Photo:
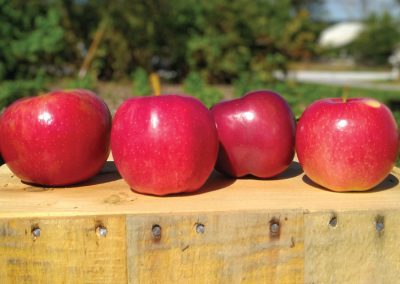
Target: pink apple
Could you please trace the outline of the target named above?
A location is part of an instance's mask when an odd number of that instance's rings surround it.
[[[175,193],[195,191],[203,185],[212,171],[217,157],[218,147],[217,134],[212,116],[208,109],[198,100],[191,97],[175,95],[163,95],[152,97],[138,97],[127,100],[119,108],[114,117],[111,139],[111,146],[114,159],[119,172],[133,190],[142,193],[157,195],[165,195]]]
[[[93,176],[101,169],[109,154],[109,139],[111,128],[111,118],[109,110],[103,101],[92,92],[85,90],[67,90],[65,91],[56,91],[43,95],[18,100],[6,109],[0,119],[0,125],[1,149],[4,160],[13,173],[23,181],[42,185],[57,186],[72,184],[83,181]]]
[[[295,120],[291,110],[286,101],[278,94],[271,91],[261,90],[248,93],[241,98],[223,102],[217,104],[211,109],[217,127],[220,144],[220,148],[217,165],[216,169],[233,177],[242,177],[250,174],[257,177],[263,178],[267,178],[275,176],[284,171],[291,164],[294,154],[295,132]]]
[[[299,161],[306,175],[318,184],[334,191],[362,191],[370,189],[382,182],[392,169],[398,153],[399,141],[398,129],[394,117],[387,107],[374,99],[362,98],[344,100],[336,98],[319,100],[310,105],[304,112],[299,121],[296,139],[296,148]]]

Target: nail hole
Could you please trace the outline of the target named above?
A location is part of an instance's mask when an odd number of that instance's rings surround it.
[[[332,227],[336,227],[337,225],[337,218],[334,214],[334,217],[333,215],[329,221],[329,225]]]
[[[96,227],[96,234],[100,237],[106,237],[108,233],[108,232],[107,228],[101,225],[100,225]]]
[[[379,215],[377,217],[376,215],[375,221],[375,225],[376,229],[380,234],[384,229],[384,217],[380,215]]]
[[[198,223],[196,225],[196,232],[199,234],[204,234],[205,230],[205,228],[204,224]]]
[[[152,231],[153,239],[156,240],[160,240],[161,238],[161,229],[160,225],[156,224],[152,226]]]

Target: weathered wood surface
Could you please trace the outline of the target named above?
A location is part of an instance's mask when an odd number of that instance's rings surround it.
[[[125,219],[121,217],[106,216],[99,218],[86,218],[50,219],[46,218],[36,219],[21,218],[13,219],[0,219],[0,283],[103,283],[126,283],[127,279],[125,224]],[[103,224],[109,231],[106,237],[102,237],[95,233],[97,224]],[[34,238],[31,231],[40,227],[40,236]]]
[[[343,212],[336,214],[326,212],[320,213],[306,214],[304,220],[304,233],[305,277],[306,283],[358,283],[373,284],[400,283],[400,252],[399,248],[400,238],[400,210],[389,211],[379,210],[377,211],[361,211]],[[336,217],[336,224],[329,224],[332,217]]]
[[[399,208],[400,200],[399,169],[395,168],[392,173],[383,183],[373,190],[361,193],[337,193],[322,189],[312,184],[302,172],[298,163],[294,162],[290,168],[281,176],[271,180],[241,179],[236,180],[226,178],[216,173],[211,177],[207,183],[199,192],[191,194],[162,197],[143,195],[131,191],[129,187],[121,178],[117,172],[113,162],[109,161],[101,173],[89,181],[73,187],[63,188],[52,188],[38,187],[23,183],[9,171],[6,165],[0,166],[0,218],[55,216],[72,216],[134,214],[201,212],[248,210],[286,210],[301,209],[309,212],[320,211],[340,211],[387,210]]]
[[[132,191],[117,173],[113,162],[108,162],[101,173],[88,182],[70,188],[46,188],[25,184],[11,174],[6,165],[0,166],[0,283],[370,283],[397,283],[400,272],[400,200],[399,169],[395,168],[390,176],[374,190],[363,193],[335,193],[316,187],[304,176],[296,162],[281,177],[271,180],[242,179],[233,181],[215,173],[200,191],[194,194],[160,197],[141,195]],[[34,237],[32,231],[40,227],[40,236]],[[106,234],[102,236],[99,228],[106,229]]]
[[[214,214],[198,214],[180,215],[130,216],[127,220],[127,232],[129,279],[132,283],[269,283],[303,283],[304,256],[303,241],[303,215],[300,210],[283,212],[255,211]],[[161,229],[161,238],[155,238],[151,229],[156,223]],[[270,220],[274,220],[280,225],[276,232],[270,232]],[[197,229],[199,225],[203,226],[203,230]]]

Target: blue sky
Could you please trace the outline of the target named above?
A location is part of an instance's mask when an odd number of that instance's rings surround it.
[[[362,19],[364,15],[367,15],[373,12],[381,13],[386,10],[389,11],[395,15],[400,17],[400,11],[399,4],[396,4],[396,0],[325,0],[325,6],[324,4],[325,13],[330,19],[334,21],[347,20],[358,20]]]

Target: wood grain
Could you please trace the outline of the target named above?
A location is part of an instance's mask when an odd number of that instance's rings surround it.
[[[98,175],[85,183],[66,188],[48,188],[23,183],[9,171],[6,165],[0,166],[0,283],[244,283],[396,283],[400,270],[400,253],[397,247],[400,241],[400,170],[396,167],[381,185],[370,191],[362,193],[335,193],[320,188],[304,176],[298,164],[294,161],[289,170],[275,179],[261,180],[251,178],[234,180],[214,173],[199,193],[161,197],[136,194],[121,178],[110,160]],[[107,235],[104,239],[95,232],[100,223],[107,228]],[[160,238],[154,237],[152,229],[155,224],[161,227]],[[34,240],[31,230],[39,226],[42,234]],[[279,222],[279,233],[271,232],[271,223]],[[195,231],[198,223],[204,225],[204,232]]]
[[[399,169],[395,168],[385,181],[375,189],[362,193],[337,193],[322,189],[310,182],[301,171],[299,164],[294,161],[287,172],[276,178],[268,180],[246,179],[230,179],[216,173],[212,175],[205,186],[199,192],[192,194],[161,197],[143,195],[133,192],[118,174],[113,162],[109,161],[101,173],[89,181],[73,187],[65,188],[44,188],[23,183],[9,171],[6,165],[0,166],[0,218],[63,216],[112,215],[125,214],[160,214],[167,213],[231,211],[240,210],[290,210],[301,209],[310,212],[317,212],[323,210],[348,211],[355,210],[359,211],[368,210],[389,210],[398,208],[400,203]]]
[[[125,219],[120,217],[104,216],[97,217],[63,219],[59,218],[23,219],[0,219],[0,283],[97,283],[126,283],[127,278],[125,231]],[[96,227],[100,224],[107,228],[108,234],[104,237],[100,237],[96,232]],[[34,238],[31,232],[33,228],[40,228],[41,232],[40,236]]]
[[[303,283],[304,252],[303,239],[303,215],[301,211],[274,212],[267,211],[201,214],[177,215],[173,216],[167,215],[128,216],[127,223],[128,264],[129,269],[128,274],[130,283]],[[271,233],[270,228],[271,219],[279,223],[280,230],[276,233]],[[154,225],[159,225],[161,229],[161,238],[155,238],[151,232]],[[196,231],[196,224],[204,224],[204,232],[200,233]]]
[[[306,214],[304,218],[305,258],[305,283],[369,283],[374,284],[399,283],[400,267],[400,251],[398,247],[400,240],[400,211],[380,211],[363,212],[357,211],[336,213],[332,212]],[[337,223],[334,227],[328,223],[334,215],[337,219]]]

